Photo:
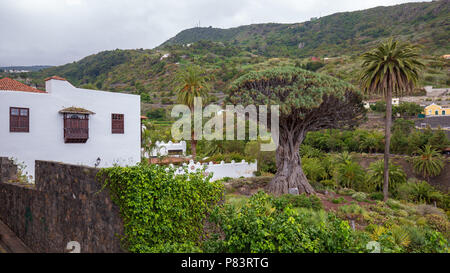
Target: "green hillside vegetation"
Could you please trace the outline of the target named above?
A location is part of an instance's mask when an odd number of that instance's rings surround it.
[[[289,24],[256,24],[227,29],[211,28],[195,28],[184,30],[161,45],[186,44],[204,40],[228,42],[235,46],[239,46],[253,53],[273,57],[301,57],[316,56],[331,57],[346,54],[352,55],[363,52],[368,48],[374,47],[380,40],[392,35],[396,38],[424,45],[428,54],[447,54],[449,50],[448,39],[450,15],[449,10],[449,0],[428,2],[412,3],[386,7],[378,7],[359,11],[338,13],[301,23]]]
[[[439,57],[450,52],[448,43],[449,23],[449,1],[437,1],[435,2],[411,3],[388,7],[379,7],[360,11],[340,13],[297,24],[260,24],[228,29],[204,28],[197,28],[185,30],[155,49],[114,50],[102,52],[88,56],[79,61],[30,73],[10,74],[0,72],[0,77],[9,76],[44,89],[44,79],[55,74],[64,77],[77,87],[140,94],[143,105],[142,109],[144,114],[156,108],[173,104],[177,98],[174,89],[174,81],[176,73],[182,66],[193,64],[203,67],[212,78],[209,102],[219,103],[223,101],[230,83],[247,72],[275,66],[288,65],[328,74],[356,85],[361,61],[358,57],[365,51],[380,41],[392,36],[423,45],[422,52],[426,68],[422,73],[420,85],[431,85],[439,88],[450,85],[450,68],[449,61]],[[311,56],[317,56],[319,60],[312,61]]]

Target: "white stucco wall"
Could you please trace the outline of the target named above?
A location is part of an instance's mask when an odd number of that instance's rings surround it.
[[[133,165],[140,161],[140,96],[133,95],[75,88],[69,82],[51,79],[46,82],[46,88],[47,94],[15,91],[0,91],[0,156],[15,158],[19,162],[24,162],[28,174],[34,176],[34,160],[45,160],[90,166],[94,166],[98,157],[101,159],[99,167],[109,167],[116,163],[120,165]],[[64,108],[73,106],[86,109],[95,112],[89,118],[89,138],[86,143],[64,143],[63,115],[58,112]],[[9,131],[9,115],[10,107],[21,107],[30,109],[29,124],[29,133],[14,133]],[[124,134],[111,134],[111,116],[112,112],[124,114]]]

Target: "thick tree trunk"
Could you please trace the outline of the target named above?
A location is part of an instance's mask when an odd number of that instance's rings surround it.
[[[384,201],[387,201],[388,197],[389,179],[389,166],[390,144],[391,133],[392,111],[392,90],[388,90],[386,98],[386,109],[385,132],[385,140],[384,163],[384,174],[383,189]]]
[[[289,188],[297,188],[299,193],[315,194],[315,191],[309,183],[301,167],[301,159],[299,153],[299,147],[302,141],[298,139],[295,143],[292,141],[280,141],[279,145],[276,152],[276,156],[277,172],[272,180],[269,184],[268,188],[271,193],[277,195],[289,193]]]

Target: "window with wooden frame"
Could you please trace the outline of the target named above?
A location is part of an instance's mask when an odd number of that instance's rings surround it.
[[[10,132],[29,132],[29,108],[10,107]]]
[[[65,143],[86,143],[89,137],[89,114],[68,113],[64,113],[64,139]]]
[[[114,114],[113,112],[112,117],[112,133],[115,134],[124,134],[124,114]]]

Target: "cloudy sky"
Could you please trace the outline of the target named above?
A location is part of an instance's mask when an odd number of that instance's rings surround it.
[[[0,66],[21,65],[58,65],[76,61],[86,56],[100,51],[115,49],[153,48],[184,29],[193,27],[200,22],[200,26],[209,26],[226,28],[249,24],[273,22],[282,23],[290,23],[306,21],[313,17],[319,17],[338,12],[364,9],[382,5],[386,6],[415,1],[413,0],[245,0],[77,0],[0,0]]]

